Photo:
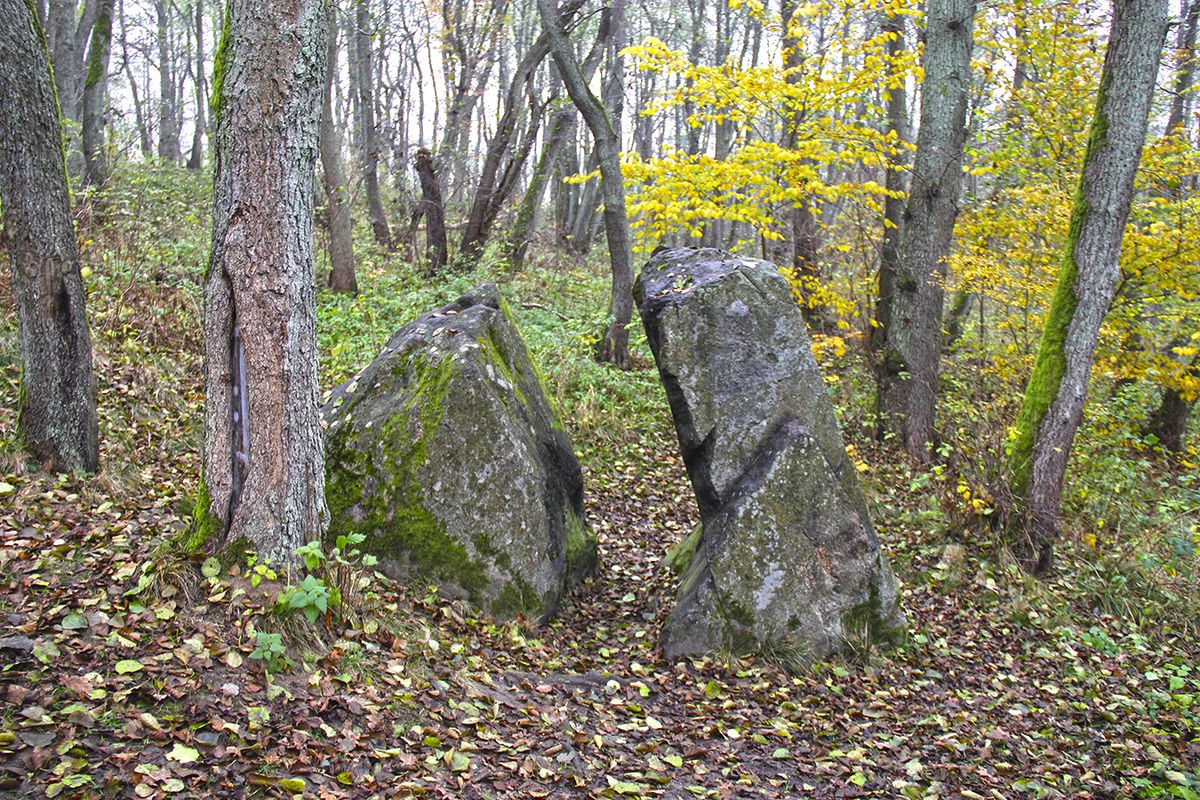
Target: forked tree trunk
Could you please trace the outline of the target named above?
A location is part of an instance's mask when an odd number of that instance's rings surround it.
[[[100,0],[96,22],[93,27],[87,57],[87,66],[81,103],[81,136],[84,161],[84,184],[96,186],[102,184],[107,176],[107,167],[104,148],[104,113],[111,43],[114,0]]]
[[[573,48],[560,25],[556,0],[537,0],[543,28],[551,38],[551,52],[570,97],[591,131],[599,159],[604,210],[604,222],[610,253],[610,260],[613,279],[609,323],[598,352],[599,359],[623,369],[629,367],[628,328],[632,313],[632,250],[620,157],[621,142],[609,114],[588,86]],[[610,9],[615,29],[623,25],[623,2],[617,0]]]
[[[1011,504],[1006,525],[1009,539],[1022,566],[1038,575],[1050,570],[1060,522],[1063,481],[1075,434],[1081,419],[1101,324],[1109,307],[1119,273],[1118,264],[1122,239],[1132,200],[1134,181],[1143,146],[1166,29],[1168,5],[1167,0],[1117,0],[1091,129],[1058,282],[1016,426],[1008,464]]]
[[[966,115],[971,76],[972,35],[976,0],[929,0],[927,4],[921,115],[909,200],[905,212],[898,267],[891,294],[885,352],[879,375],[880,416],[884,429],[900,434],[907,454],[917,463],[927,463],[931,459],[939,363],[942,346],[943,287],[961,186]]]
[[[312,191],[327,46],[328,4],[323,0],[295,0],[289,3],[260,3],[253,0],[230,0],[219,50],[213,92],[216,156],[213,251],[205,288],[206,403],[204,485],[198,505],[197,538],[216,539],[215,546],[233,553],[247,548],[274,562],[291,562],[298,546],[323,534],[328,516],[324,495],[323,435],[320,427],[315,330],[315,287],[312,239]]]
[[[330,289],[336,292],[356,294],[358,290],[352,240],[352,222],[345,174],[341,162],[341,140],[333,119],[332,87],[337,61],[337,25],[329,25],[327,56],[328,66],[324,83],[319,139],[323,186],[327,202],[327,214],[330,237],[330,249],[331,269],[329,281]]]
[[[66,181],[61,122],[44,37],[28,0],[0,0],[0,171],[0,203],[3,209],[4,234],[11,262],[12,284],[18,315],[22,371],[17,420],[18,434],[35,457],[54,471],[97,470],[99,459],[96,391],[83,288]]]

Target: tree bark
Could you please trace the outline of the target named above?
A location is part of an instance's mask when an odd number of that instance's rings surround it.
[[[107,177],[107,167],[104,147],[104,114],[112,31],[114,0],[100,0],[96,22],[92,30],[87,59],[87,67],[81,103],[81,135],[84,160],[84,181],[86,185],[100,186]]]
[[[17,432],[32,454],[53,471],[95,471],[99,464],[99,442],[95,384],[83,286],[69,200],[60,117],[45,40],[32,6],[25,0],[0,0],[0,113],[0,201],[18,316],[22,371],[18,403]]]
[[[550,37],[552,54],[569,95],[591,131],[599,158],[604,209],[604,218],[613,278],[609,324],[600,346],[599,359],[624,369],[629,367],[628,328],[632,313],[632,250],[620,157],[620,140],[616,128],[604,107],[589,87],[573,49],[558,22],[557,0],[537,0],[543,28]],[[610,12],[614,29],[623,28],[624,0],[614,0]],[[615,29],[614,38],[620,38]]]
[[[426,273],[431,276],[446,269],[448,261],[448,244],[446,231],[444,202],[441,187],[434,167],[432,154],[428,149],[422,148],[416,153],[414,164],[419,180],[422,192],[422,197],[413,221],[423,215],[426,221],[426,256],[427,262]]]
[[[327,201],[327,213],[330,238],[331,269],[329,283],[331,291],[356,295],[358,290],[352,240],[352,222],[345,174],[341,162],[341,139],[333,120],[332,87],[337,61],[337,25],[330,25],[328,34],[327,61],[328,65],[324,83],[319,139],[323,186]]]
[[[1006,524],[1009,541],[1023,567],[1040,576],[1050,570],[1060,521],[1062,490],[1067,464],[1084,406],[1100,327],[1110,304],[1116,284],[1121,243],[1132,200],[1134,179],[1144,143],[1157,72],[1166,32],[1168,4],[1165,0],[1117,0],[1091,129],[1058,282],[1016,426],[1008,463],[1011,503]]]
[[[885,430],[901,434],[906,453],[917,463],[927,463],[931,459],[939,363],[942,345],[943,284],[958,206],[966,130],[966,116],[971,75],[972,34],[976,0],[928,0],[927,9],[920,127],[894,285],[891,293],[885,351],[879,376],[880,418]]]
[[[269,561],[291,563],[297,546],[324,533],[328,516],[324,495],[324,454],[319,412],[315,326],[315,287],[312,239],[312,191],[327,48],[328,4],[323,0],[259,3],[252,0],[230,0],[214,73],[215,171],[213,252],[205,287],[206,407],[204,479],[197,516],[197,534],[230,553],[250,548]]]

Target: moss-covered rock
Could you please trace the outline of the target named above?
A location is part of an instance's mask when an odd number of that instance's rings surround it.
[[[521,337],[491,284],[402,328],[368,367],[333,393],[323,412],[327,433],[327,499],[331,515],[330,536],[357,530],[366,536],[366,549],[380,558],[381,568],[400,580],[435,583],[446,595],[466,597],[473,605],[503,618],[520,614],[545,620],[554,613],[565,590],[597,570],[596,539],[584,521],[582,471]]]
[[[822,658],[864,640],[884,638],[903,627],[895,580],[881,553],[853,465],[848,459],[827,390],[812,353],[807,328],[785,280],[772,265],[728,256],[713,250],[680,250],[657,253],[638,278],[635,295],[671,406],[682,451],[698,501],[703,527],[669,553],[671,568],[683,570],[676,607],[663,631],[663,648],[669,657],[722,650],[737,652],[764,650],[795,663]]]

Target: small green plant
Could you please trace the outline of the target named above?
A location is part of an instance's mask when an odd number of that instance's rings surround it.
[[[341,602],[340,591],[331,588],[321,579],[309,574],[298,584],[287,588],[277,597],[277,611],[301,611],[310,624],[315,624],[318,619],[329,612],[330,608],[339,606]]]
[[[248,655],[250,659],[262,662],[267,672],[279,672],[292,665],[292,660],[287,657],[281,634],[258,631],[255,635],[256,648]]]

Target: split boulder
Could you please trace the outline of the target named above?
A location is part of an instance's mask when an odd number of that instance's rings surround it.
[[[555,612],[565,591],[597,569],[596,540],[584,520],[582,475],[572,445],[549,401],[526,346],[493,285],[488,284],[398,330],[378,357],[354,379],[336,389],[324,409],[327,443],[327,497],[331,515],[330,535],[360,531],[366,538],[364,550],[377,556],[384,572],[409,583],[434,583],[446,595],[465,597],[476,607],[502,618],[519,614],[545,620]]]
[[[633,290],[670,404],[684,460],[695,491],[702,520],[682,574],[676,607],[663,630],[662,645],[668,657],[723,651],[766,652],[808,662],[900,632],[905,622],[897,604],[897,583],[882,554],[853,465],[847,455],[827,389],[812,351],[806,325],[788,284],[773,265],[711,250],[674,249],[656,253],[640,276]]]

